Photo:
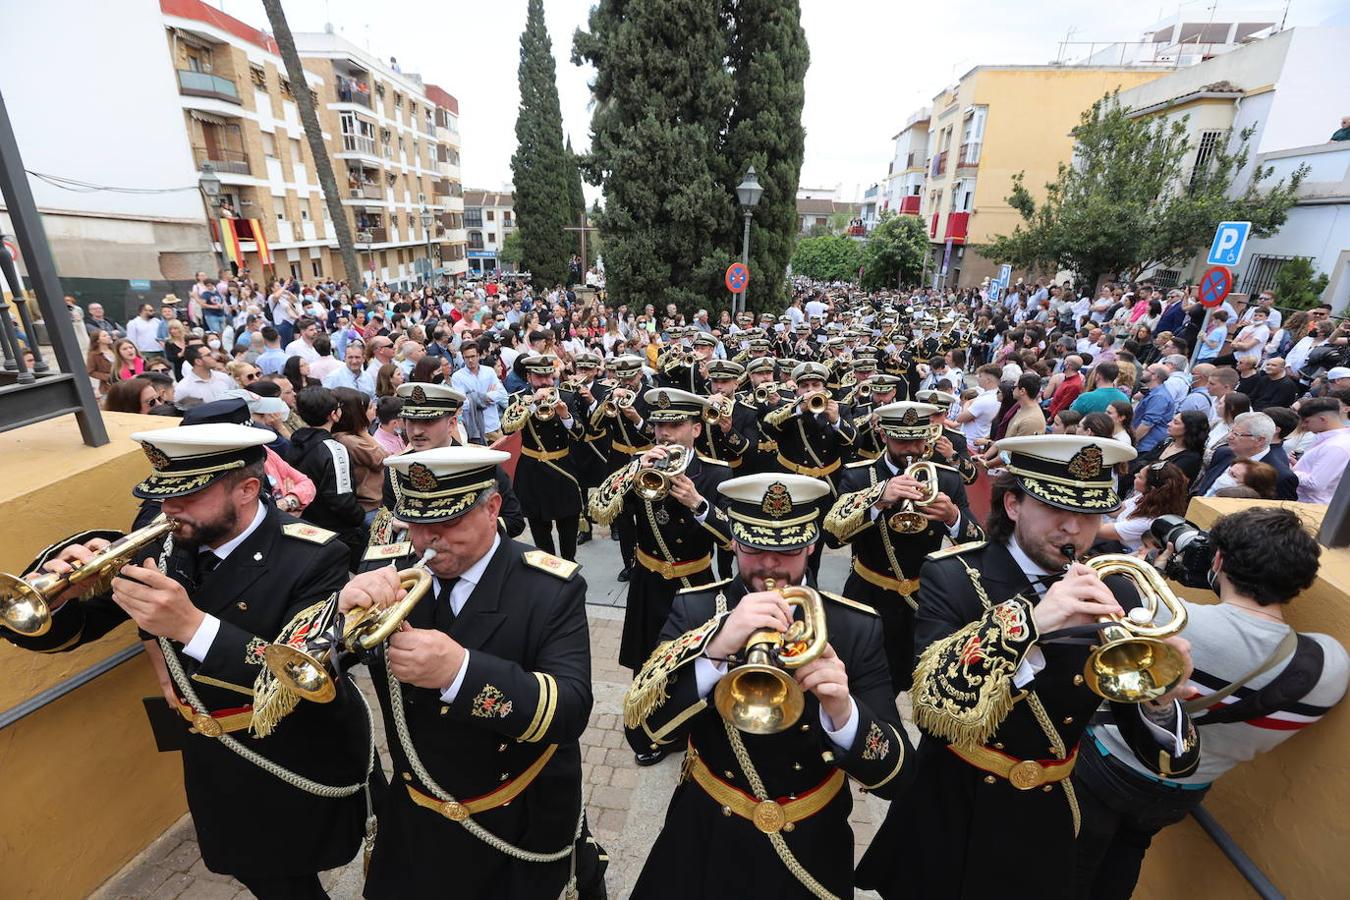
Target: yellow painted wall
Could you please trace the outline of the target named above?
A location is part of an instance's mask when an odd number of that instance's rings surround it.
[[[1203,805],[1287,897],[1308,900],[1343,898],[1350,894],[1350,758],[1350,708],[1344,702],[1321,721],[1292,737],[1278,748],[1232,770],[1211,789]],[[1257,896],[1197,824],[1189,819],[1160,833],[1146,859],[1136,900],[1234,900]],[[1324,550],[1317,582],[1286,609],[1286,620],[1297,629],[1328,634],[1350,647],[1350,549]],[[1192,502],[1187,518],[1205,528],[1221,515],[1251,506],[1254,501],[1200,498]],[[1312,528],[1319,526],[1323,509],[1303,504],[1261,503],[1291,507],[1306,516]],[[1189,600],[1214,600],[1212,593],[1185,592]]]
[[[0,874],[3,897],[84,897],[185,812],[179,755],[156,753],[140,700],[160,693],[149,662],[141,655],[0,732]],[[129,433],[175,425],[169,417],[105,414],[111,443],[97,449],[82,445],[74,417],[66,416],[0,435],[0,536],[0,570],[19,574],[42,548],[76,532],[93,528],[128,529],[137,508],[129,489],[149,471],[148,463]],[[36,654],[0,643],[0,709],[6,709],[137,642],[130,622],[99,641],[67,654]]]

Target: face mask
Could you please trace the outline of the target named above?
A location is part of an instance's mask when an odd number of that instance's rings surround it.
[[[220,340],[213,340],[208,341],[207,345],[209,349],[215,350],[219,350],[221,346]]]

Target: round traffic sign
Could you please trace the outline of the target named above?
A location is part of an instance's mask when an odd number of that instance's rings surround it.
[[[725,283],[728,290],[733,293],[743,293],[747,288],[750,275],[748,267],[744,263],[736,262],[728,267],[725,274]]]
[[[1231,290],[1232,284],[1232,275],[1226,268],[1217,266],[1206,271],[1201,279],[1199,289],[1199,298],[1202,305],[1207,309],[1213,309],[1219,307]]]
[[[12,258],[16,262],[20,260],[20,255],[19,250],[15,242],[7,238],[3,240],[4,247],[8,250]]]

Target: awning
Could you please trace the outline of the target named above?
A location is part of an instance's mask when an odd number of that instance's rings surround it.
[[[228,126],[234,124],[225,118],[196,110],[188,110],[190,117],[198,121],[219,126]]]

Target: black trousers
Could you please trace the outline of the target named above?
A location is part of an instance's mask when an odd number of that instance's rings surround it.
[[[321,885],[318,873],[303,875],[262,877],[251,878],[235,876],[258,900],[328,900],[329,896]]]
[[[570,517],[555,520],[531,517],[527,519],[533,541],[537,547],[551,554],[555,554],[570,561],[575,561],[576,555],[578,527],[578,517]],[[557,530],[559,540],[555,549],[552,532],[555,526]]]
[[[1147,779],[1112,757],[1103,755],[1090,735],[1084,737],[1072,777],[1081,811],[1081,828],[1075,847],[1076,896],[1085,900],[1128,900],[1136,885],[1143,859],[1153,837],[1165,827],[1181,820],[1201,803],[1209,788],[1183,789]]]

